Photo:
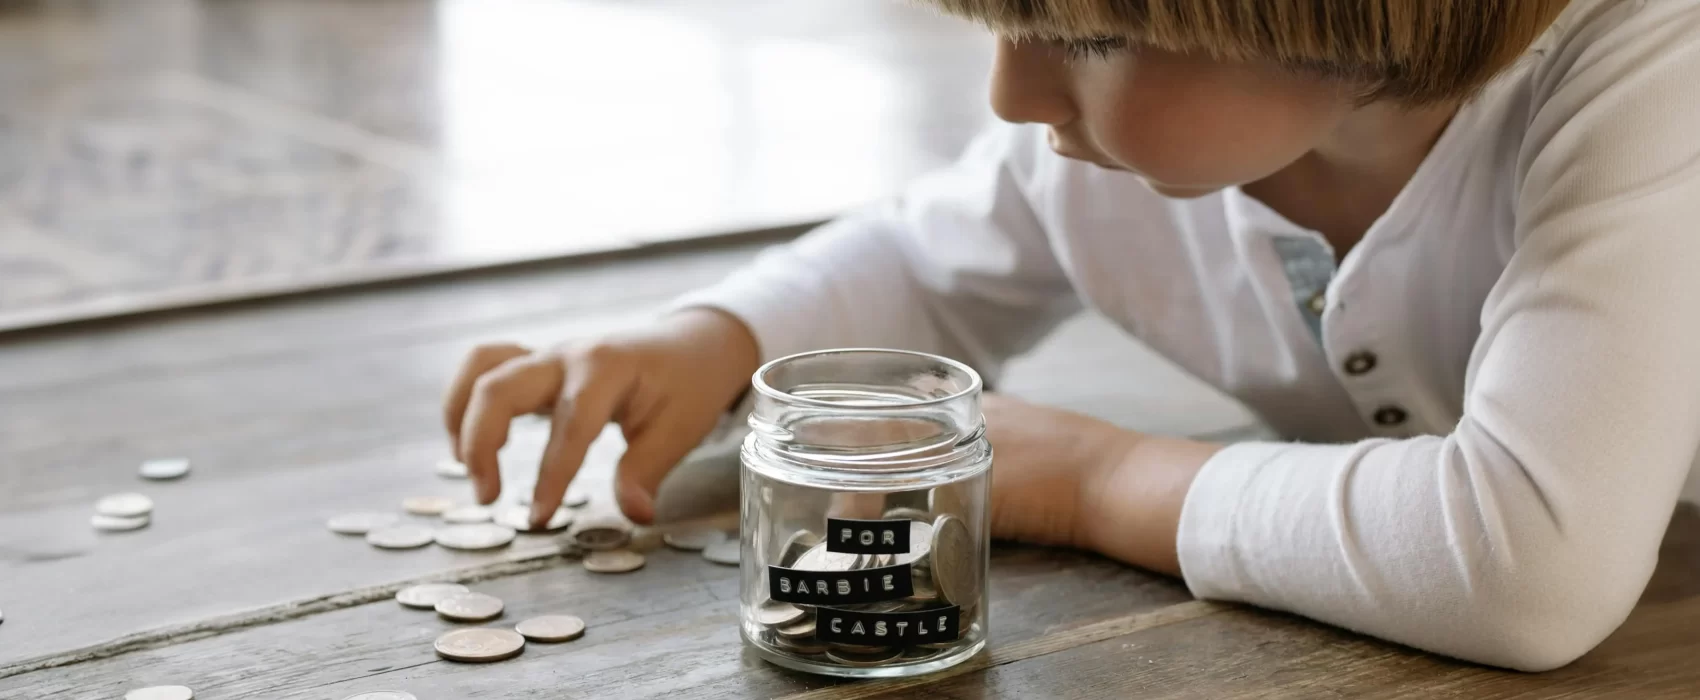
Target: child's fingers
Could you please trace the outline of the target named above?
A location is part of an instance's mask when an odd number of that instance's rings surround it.
[[[551,354],[534,354],[514,358],[485,373],[475,381],[461,429],[461,458],[473,480],[478,501],[485,504],[493,502],[500,494],[500,472],[497,454],[508,438],[510,423],[517,416],[541,410],[553,403],[560,394],[565,371],[559,357]]]
[[[633,372],[621,362],[598,362],[587,359],[574,363],[551,420],[551,434],[544,452],[533,499],[531,518],[534,525],[546,523],[559,506],[568,486],[576,475],[591,444],[601,433],[631,391],[634,378]]]
[[[659,487],[666,476],[702,439],[713,427],[712,422],[700,425],[687,411],[662,411],[654,422],[632,438],[617,467],[615,496],[622,512],[636,524],[651,524],[654,519],[654,500]]]
[[[503,343],[479,346],[469,353],[446,393],[444,404],[444,424],[451,441],[451,451],[459,458],[460,452],[460,434],[475,383],[483,374],[515,358],[530,354],[529,349],[513,344]]]

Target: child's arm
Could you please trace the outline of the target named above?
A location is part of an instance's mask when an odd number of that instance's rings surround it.
[[[955,165],[927,176],[906,190],[901,199],[854,214],[819,228],[796,242],[767,251],[754,263],[713,288],[685,297],[678,306],[711,306],[738,317],[752,330],[765,361],[807,350],[840,347],[887,347],[932,352],[965,361],[991,378],[1004,359],[1027,349],[1055,325],[1079,309],[1079,303],[1027,199],[1039,151],[1046,147],[1033,128],[1000,125],[979,136]]]
[[[1089,544],[1135,563],[1169,570],[1171,561],[1152,552],[1173,547],[1189,587],[1200,597],[1236,600],[1291,611],[1393,641],[1489,664],[1536,671],[1563,666],[1595,646],[1625,620],[1653,572],[1664,529],[1700,445],[1700,131],[1700,19],[1681,10],[1646,34],[1626,32],[1573,50],[1565,75],[1534,76],[1538,89],[1553,91],[1532,118],[1520,174],[1517,246],[1481,314],[1482,332],[1470,360],[1463,417],[1452,434],[1342,445],[1240,443],[1215,453],[1173,440],[1118,451],[1081,519],[1097,526]],[[1195,475],[1189,489],[1164,488]]]

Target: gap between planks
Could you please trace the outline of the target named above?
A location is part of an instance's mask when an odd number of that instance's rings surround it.
[[[1231,605],[1195,600],[1168,606],[1154,611],[1105,620],[995,647],[953,668],[924,676],[904,679],[890,679],[827,687],[786,696],[779,700],[855,700],[873,697],[900,690],[914,689],[964,674],[1042,656],[1141,631],[1197,619],[1234,609]]]
[[[537,571],[556,565],[564,555],[559,547],[547,547],[542,549],[513,553],[499,561],[440,572],[418,577],[295,601],[281,603],[236,613],[142,631],[101,643],[25,660],[0,668],[0,679],[36,671],[59,667],[226,634],[253,627],[287,621],[362,605],[391,598],[402,588],[422,583],[437,582],[472,583]]]

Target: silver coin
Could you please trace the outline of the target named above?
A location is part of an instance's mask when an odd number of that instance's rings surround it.
[[[842,650],[829,646],[826,652],[827,658],[845,665],[863,667],[882,665],[898,658],[902,653],[900,649],[894,648],[888,648],[875,653],[861,654]]]
[[[194,696],[193,690],[185,686],[156,686],[131,690],[126,693],[125,700],[193,700]]]
[[[589,571],[596,573],[627,573],[643,567],[647,561],[644,555],[627,550],[603,550],[590,552],[582,561],[584,568]]]
[[[345,700],[417,700],[416,696],[403,691],[376,691],[357,694],[343,699]]]
[[[580,546],[587,550],[596,551],[616,550],[625,547],[630,541],[630,527],[621,521],[610,518],[598,518],[580,524],[572,533],[572,539]]]
[[[905,554],[893,555],[879,566],[898,564],[914,564],[918,566],[926,566],[930,557],[935,530],[934,523],[911,520],[910,525],[910,551]]]
[[[483,628],[453,630],[440,636],[434,643],[435,652],[443,658],[453,661],[472,663],[482,663],[500,661],[518,656],[524,650],[525,640],[521,635],[511,630]]]
[[[190,469],[190,460],[179,458],[167,458],[165,459],[150,459],[141,463],[138,470],[140,476],[145,479],[154,480],[170,480],[180,478],[186,475]]]
[[[379,549],[413,549],[423,547],[432,543],[434,539],[434,532],[426,526],[405,524],[373,530],[366,535],[367,543]]]
[[[570,491],[564,496],[563,506],[571,508],[579,508],[589,503],[590,499],[587,493],[583,491]]]
[[[716,544],[727,539],[726,533],[711,527],[697,526],[693,527],[673,529],[663,534],[663,541],[667,546],[684,551],[701,551],[712,545]]]
[[[793,639],[775,635],[773,641],[776,646],[796,654],[807,655],[817,655],[825,653],[827,646],[811,638],[801,638]]]
[[[452,549],[473,551],[493,549],[506,546],[514,540],[515,532],[512,528],[488,523],[453,525],[435,531],[434,540],[438,545]]]
[[[931,522],[935,516],[927,512],[919,509],[899,506],[887,510],[882,516],[883,519],[906,519],[914,521]]]
[[[410,514],[426,516],[438,516],[454,508],[454,501],[450,498],[435,496],[417,496],[404,499],[403,504],[403,509]]]
[[[470,592],[470,589],[463,585],[451,583],[425,583],[404,588],[397,592],[395,598],[398,603],[406,607],[418,609],[433,609],[438,602],[453,596]]]
[[[811,571],[850,571],[862,568],[864,563],[870,559],[867,555],[827,551],[827,544],[823,542],[813,546],[797,559],[792,568]]]
[[[151,522],[151,516],[147,515],[126,518],[96,514],[91,517],[91,524],[95,529],[105,532],[116,532],[131,531],[147,527]]]
[[[705,548],[702,552],[703,558],[713,563],[730,566],[738,566],[741,560],[742,541],[735,539],[727,539]]]
[[[450,509],[441,514],[444,522],[452,524],[467,524],[486,523],[492,521],[493,513],[490,508],[479,505],[469,505]]]
[[[400,519],[397,515],[390,513],[366,512],[360,512],[335,516],[327,521],[327,528],[338,534],[351,535],[365,535],[374,530],[392,526],[398,523]]]
[[[854,654],[881,654],[889,651],[891,647],[880,645],[862,645],[834,642],[828,644],[829,648]]]
[[[585,630],[585,624],[581,618],[569,615],[550,615],[527,619],[516,625],[515,630],[529,641],[547,643],[559,643],[575,640],[582,636]]]
[[[131,518],[149,515],[153,509],[153,502],[147,496],[137,493],[120,493],[101,498],[95,505],[96,514],[119,518]]]
[[[780,638],[796,639],[809,638],[814,636],[816,629],[816,621],[811,617],[806,617],[786,625],[775,627],[774,631]]]
[[[462,622],[481,622],[500,617],[504,609],[504,602],[500,599],[486,594],[469,592],[447,597],[440,600],[432,607],[442,618]]]
[[[821,535],[807,530],[800,530],[793,533],[787,541],[781,551],[780,565],[792,569],[797,561],[814,546],[821,543]]]
[[[807,615],[806,611],[794,605],[772,601],[767,601],[756,607],[755,618],[759,624],[769,627],[785,626],[796,622]]]
[[[564,509],[557,509],[548,522],[543,528],[533,529],[530,524],[530,508],[516,505],[502,508],[496,511],[494,518],[496,523],[512,528],[518,532],[535,533],[544,533],[560,531],[570,526],[574,520],[573,513]]]
[[[942,515],[935,521],[931,546],[932,558],[931,575],[940,595],[948,602],[965,607],[973,605],[979,601],[981,590],[980,573],[977,563],[975,542],[965,523],[960,519],[950,515]]]
[[[469,474],[466,466],[454,460],[449,459],[439,460],[435,468],[435,473],[440,477],[451,479],[464,479],[468,478]]]

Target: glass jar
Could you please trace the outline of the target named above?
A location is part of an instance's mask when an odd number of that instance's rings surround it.
[[[741,629],[744,642],[769,661],[796,670],[845,677],[909,676],[946,668],[968,659],[984,647],[987,626],[986,584],[989,543],[988,500],[993,453],[985,438],[979,374],[961,363],[928,354],[886,350],[852,349],[807,353],[772,361],[755,373],[751,428],[741,453]]]

